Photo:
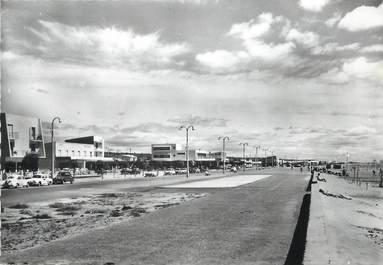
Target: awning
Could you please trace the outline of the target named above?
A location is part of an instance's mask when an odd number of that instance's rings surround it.
[[[97,161],[106,162],[114,162],[114,159],[109,157],[94,157],[92,158],[75,158],[71,159],[74,161],[87,162],[99,162]]]
[[[24,157],[5,157],[5,161],[7,162],[20,163],[22,162],[23,158]]]

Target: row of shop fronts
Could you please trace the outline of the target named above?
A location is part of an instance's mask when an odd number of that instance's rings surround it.
[[[45,141],[44,133],[42,125],[42,121],[38,118],[28,117],[5,113],[1,113],[1,170],[13,171],[18,168],[27,154],[33,154],[39,158],[39,169],[50,169],[52,162],[52,150],[55,158],[55,168],[82,168],[95,169],[99,167],[127,166],[135,164],[143,166],[162,167],[184,167],[187,159],[189,160],[192,166],[201,167],[218,167],[224,159],[226,163],[237,164],[249,164],[261,166],[273,166],[277,164],[277,157],[255,158],[250,158],[230,157],[220,151],[189,150],[187,155],[185,150],[179,144],[152,144],[150,154],[137,154],[129,152],[116,152],[106,151],[104,139],[100,136],[91,136],[67,139],[63,141]]]

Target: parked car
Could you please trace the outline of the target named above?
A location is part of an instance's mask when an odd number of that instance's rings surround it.
[[[121,169],[120,173],[123,175],[130,174],[134,175],[139,174],[141,173],[139,169],[135,168],[125,168]]]
[[[53,182],[53,181],[48,175],[42,174],[35,174],[33,177],[28,180],[29,185],[32,186],[47,186],[52,184]]]
[[[156,177],[157,176],[157,172],[153,171],[147,171],[149,172],[145,172],[144,177]]]
[[[165,175],[175,175],[176,173],[176,172],[173,168],[168,168],[170,169],[166,169],[164,172]]]
[[[175,173],[176,171],[176,174],[187,174],[187,169],[176,169]]]
[[[6,188],[11,188],[28,187],[29,185],[27,179],[26,179],[21,175],[10,175],[4,182],[3,187]]]
[[[72,185],[74,181],[74,178],[70,171],[60,171],[53,180],[53,183],[56,184],[64,184],[66,182],[70,182]]]

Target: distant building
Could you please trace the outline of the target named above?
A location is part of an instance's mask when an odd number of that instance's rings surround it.
[[[96,163],[112,163],[114,162],[113,158],[104,157],[104,139],[99,136],[89,136],[77,138],[68,139],[63,142],[53,142],[53,149],[55,153],[55,167],[60,168],[68,167],[73,169],[73,167],[94,169],[96,167]],[[47,154],[47,158],[40,162],[40,166],[43,168],[51,168],[51,157],[52,143],[46,143],[45,147]]]
[[[186,151],[180,146],[182,145],[171,143],[173,144],[152,144],[151,148],[152,160],[153,162],[157,162],[164,166],[176,166],[174,165],[180,166],[186,162]],[[216,161],[216,157],[213,156],[211,152],[206,151],[202,150],[189,149],[189,160],[192,165],[201,165],[210,166],[214,165]]]
[[[109,157],[115,159],[116,161],[123,162],[134,162],[138,161],[138,159],[136,155],[128,152],[119,152],[111,151],[107,151],[103,154],[105,154],[105,157]]]
[[[46,157],[41,119],[5,113],[0,113],[1,127],[1,168],[4,169],[11,167],[15,168],[22,160],[26,154],[37,154],[41,159]]]
[[[165,161],[169,162],[172,161],[176,161],[178,160],[180,156],[185,156],[185,151],[182,150],[180,145],[176,144],[152,144],[151,149],[152,161]]]

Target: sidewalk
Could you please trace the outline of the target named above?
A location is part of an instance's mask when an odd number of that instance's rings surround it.
[[[337,176],[325,174],[321,174],[320,178],[325,178],[326,182],[317,181],[318,183],[312,185],[312,193],[306,249],[304,265],[341,264],[383,264],[383,189],[369,185],[366,190],[366,184],[364,183],[360,186]],[[315,173],[315,181],[317,173]]]

